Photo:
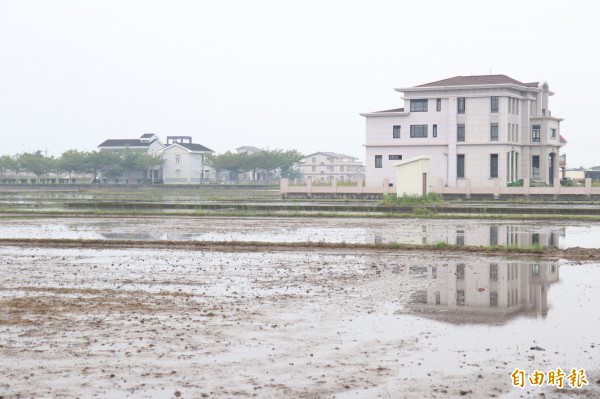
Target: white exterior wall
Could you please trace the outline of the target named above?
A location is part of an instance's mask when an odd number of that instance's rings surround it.
[[[396,168],[397,196],[410,195],[423,195],[427,193],[427,184],[425,187],[425,192],[423,192],[423,174],[427,174],[426,178],[428,181],[429,159],[425,158],[421,158],[417,159],[409,160],[400,163],[396,163],[395,168]]]
[[[361,173],[362,164],[354,158],[341,158],[328,156],[327,154],[317,153],[303,159],[299,165],[299,172],[305,179],[310,177],[314,181],[320,181],[329,182],[333,179],[340,181],[351,181],[357,174]]]
[[[465,154],[465,178],[471,179],[472,186],[485,187],[494,186],[496,178],[490,177],[490,154],[498,154],[498,179],[507,182],[528,178],[548,183],[559,177],[560,118],[550,117],[546,107],[545,116],[541,116],[543,101],[534,101],[539,93],[537,88],[492,87],[446,88],[419,91],[416,87],[405,95],[405,112],[383,112],[363,114],[366,118],[366,135],[365,150],[366,182],[369,186],[379,184],[386,178],[394,180],[393,161],[389,161],[389,155],[401,155],[403,160],[424,155],[431,159],[429,173],[431,186],[439,178],[449,187],[459,187],[465,184],[464,180],[457,177],[457,155]],[[410,112],[410,99],[428,99],[428,112]],[[427,138],[410,138],[410,125],[428,125]],[[540,155],[540,177],[532,176],[532,155]],[[539,142],[532,142],[531,125],[541,125],[541,137]],[[457,142],[457,124],[465,124],[465,142]],[[555,154],[554,176],[549,176],[548,156],[551,152]],[[465,114],[457,114],[457,102],[459,97],[465,97]],[[491,96],[499,97],[499,112],[491,112]],[[498,124],[498,141],[491,141],[491,124]],[[401,138],[393,138],[393,125],[401,126]],[[375,155],[382,155],[382,168],[375,168]],[[436,98],[441,98],[441,111],[436,110]],[[433,137],[433,125],[437,125],[437,137]],[[556,137],[551,137],[551,129],[556,129]]]
[[[196,152],[192,152],[180,146],[174,145],[163,151],[163,157],[165,161],[163,165],[163,179],[165,184],[198,184],[204,181],[207,181],[214,176],[214,171],[204,163],[204,154]],[[201,178],[204,169],[204,179]],[[179,162],[176,161],[179,155]],[[207,170],[209,171],[207,176]]]

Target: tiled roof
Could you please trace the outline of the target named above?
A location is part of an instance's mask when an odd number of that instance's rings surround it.
[[[398,109],[394,109],[379,111],[374,112],[377,113],[382,113],[391,112],[389,113],[394,112],[404,112],[404,108],[396,108]]]
[[[565,138],[561,135],[560,136],[560,143],[564,143],[566,144],[567,142]]]
[[[338,153],[330,152],[315,152],[315,153],[308,155],[304,158],[308,158],[310,157],[317,154],[323,154],[329,157],[338,158],[344,158],[359,159],[356,157],[352,156]]]
[[[166,148],[168,148],[172,147],[174,145],[178,145],[192,151],[207,152],[214,152],[214,151],[202,145],[193,143],[173,143]]]
[[[98,147],[147,147],[158,140],[147,141],[143,141],[139,139],[109,139],[99,145]]]
[[[140,138],[150,138],[154,136],[156,134],[152,133],[145,133],[147,134],[143,134]]]
[[[458,76],[424,84],[415,87],[430,87],[453,86],[476,85],[510,84],[513,84],[526,87],[533,87],[534,83],[523,83],[505,75],[475,75],[471,76]],[[537,88],[537,83],[534,84]]]

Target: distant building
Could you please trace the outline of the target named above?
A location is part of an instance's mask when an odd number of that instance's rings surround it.
[[[121,152],[127,149],[133,151],[143,152],[154,155],[159,154],[165,146],[156,134],[152,133],[147,133],[142,135],[139,139],[109,139],[105,141],[98,146],[99,151],[106,151]],[[148,180],[152,182],[159,182],[162,178],[161,167],[157,167],[149,171],[143,170],[135,170],[123,171],[113,176],[103,171],[101,175],[101,180],[105,183],[112,183],[116,182],[129,183],[136,183]]]
[[[299,162],[299,173],[306,179],[310,178],[314,181],[329,182],[336,178],[338,182],[348,181],[354,181],[365,178],[362,172],[363,164],[357,160],[358,158],[348,155],[331,152],[317,152],[307,156]]]
[[[533,182],[552,184],[559,175],[559,168],[566,168],[566,158],[559,156],[560,149],[566,142],[560,133],[560,122],[564,119],[553,116],[549,108],[549,97],[553,95],[546,82],[523,83],[504,75],[485,75],[481,76],[459,76],[413,87],[394,89],[404,94],[404,107],[382,111],[360,114],[366,118],[366,180],[369,185],[380,184],[386,178],[394,180],[393,164],[401,160],[421,156],[430,157],[429,174],[429,185],[434,185],[439,178],[449,187],[462,187],[466,185],[466,179],[470,179],[473,186],[486,187],[494,186],[496,180],[500,179],[504,182],[513,182],[526,177]]]
[[[167,146],[160,151],[163,156],[164,162],[162,166],[164,184],[195,184],[206,183],[216,179],[215,172],[205,161],[205,154],[215,152],[201,144],[192,143],[192,137],[188,136],[167,136]]]
[[[193,143],[191,136],[168,136],[166,145],[162,143],[157,135],[152,133],[143,134],[139,139],[110,139],[105,141],[98,146],[99,151],[108,151],[119,152],[127,150],[143,152],[154,155],[162,155],[164,163],[149,171],[143,170],[131,170],[119,172],[113,176],[106,171],[102,171],[102,183],[137,183],[149,181],[153,183],[163,182],[167,184],[192,184],[207,183],[216,179],[214,170],[205,163],[205,155],[214,151],[202,145]]]

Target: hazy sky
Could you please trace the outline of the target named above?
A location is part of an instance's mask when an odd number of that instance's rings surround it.
[[[195,141],[221,153],[246,144],[264,148],[298,149],[304,153],[332,150],[364,158],[365,121],[358,113],[401,107],[401,95],[392,88],[412,86],[458,75],[483,74],[505,74],[524,82],[546,80],[554,94],[549,105],[553,115],[565,118],[560,130],[569,143],[565,148],[569,167],[600,165],[600,139],[598,126],[588,124],[597,115],[600,26],[596,4],[591,1],[376,1],[294,1],[220,0],[216,1],[56,0],[0,0],[0,155],[45,149],[52,156],[71,148],[91,150],[107,138],[136,138],[147,132],[155,132],[164,140],[167,135],[192,135]]]

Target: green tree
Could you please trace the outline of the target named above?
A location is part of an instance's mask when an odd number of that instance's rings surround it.
[[[15,161],[12,156],[6,155],[4,155],[0,157],[0,178],[4,178],[5,173],[9,171],[9,170],[13,170],[14,172],[15,165]]]
[[[297,166],[300,161],[304,158],[303,154],[296,150],[286,150],[281,155],[281,162],[280,169],[282,177],[291,178],[296,178],[299,174]]]
[[[86,170],[86,154],[87,153],[72,149],[71,150],[65,151],[58,160],[58,166],[61,171],[69,172],[69,179],[73,178],[72,177],[72,173],[84,173]]]
[[[24,153],[19,155],[19,163],[22,169],[35,175],[39,179],[45,174],[55,170],[55,159],[52,157],[47,157],[42,154],[41,151],[38,151],[34,153]]]

